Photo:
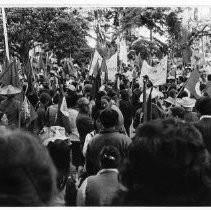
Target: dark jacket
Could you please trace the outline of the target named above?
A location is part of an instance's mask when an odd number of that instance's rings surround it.
[[[94,130],[94,122],[91,117],[90,117],[86,114],[79,113],[76,119],[76,124],[79,134],[81,143],[84,144],[85,138],[87,134]]]
[[[121,111],[123,115],[124,119],[124,123],[127,124],[131,124],[133,115],[133,107],[130,101],[122,100],[121,100],[119,104],[119,108]]]
[[[201,132],[205,145],[211,155],[211,118],[204,118],[202,119],[197,122],[193,123],[194,126]]]
[[[101,151],[104,146],[112,145],[118,148],[120,153],[121,159],[123,161],[127,154],[127,150],[130,143],[132,142],[130,138],[124,134],[121,133],[113,129],[105,129],[100,132],[100,133],[93,137],[93,138],[89,143],[87,148],[86,159],[86,170],[89,175],[92,175],[97,173],[100,169],[99,162],[98,158]]]

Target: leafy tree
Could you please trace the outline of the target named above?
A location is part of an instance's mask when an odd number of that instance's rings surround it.
[[[86,42],[85,36],[86,37],[88,28],[87,23],[79,13],[75,9],[61,8],[7,8],[5,11],[6,13],[8,34],[9,48],[12,55],[16,55],[24,63],[26,63],[28,59],[29,50],[33,48],[33,44],[36,42],[42,42],[45,46],[46,50],[51,50],[56,54],[59,61],[64,57],[69,57],[70,53],[74,59],[81,58],[85,48],[87,52],[90,50]],[[4,40],[3,35],[2,23],[0,26],[0,40]],[[3,43],[1,43],[1,44],[3,48]]]

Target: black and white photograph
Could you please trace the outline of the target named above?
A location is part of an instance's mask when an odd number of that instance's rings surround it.
[[[74,4],[70,2],[63,4],[58,2],[54,5],[48,4],[40,4],[7,4],[2,2],[0,6],[0,207],[158,207],[192,207],[211,206],[211,5],[161,5],[147,4],[123,5]]]

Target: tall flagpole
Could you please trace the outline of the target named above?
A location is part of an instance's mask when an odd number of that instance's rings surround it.
[[[6,19],[4,7],[2,7],[2,14],[3,24],[4,32],[5,42],[6,54],[8,61],[10,61],[9,52],[8,41],[7,30],[6,23]]]

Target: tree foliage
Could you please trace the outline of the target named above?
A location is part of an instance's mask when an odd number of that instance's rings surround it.
[[[46,46],[46,50],[50,50],[54,52],[57,56],[58,60],[62,59],[65,56],[69,57],[71,52],[73,58],[76,59],[84,53],[84,49],[90,50],[86,43],[85,37],[87,34],[88,27],[87,23],[80,15],[77,10],[64,8],[8,8],[5,10],[7,19],[7,24],[9,47],[11,54],[19,57],[23,63],[28,60],[28,54],[29,50],[33,47],[34,42],[41,42]],[[1,25],[0,32],[0,37],[3,41],[3,34],[2,23]]]

